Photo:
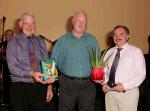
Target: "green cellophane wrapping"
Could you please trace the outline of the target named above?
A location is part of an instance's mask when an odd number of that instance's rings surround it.
[[[56,64],[54,60],[46,59],[48,60],[42,60],[41,63],[41,67],[43,75],[44,75],[43,80],[47,80],[49,78],[55,78],[55,80],[58,80],[58,71],[56,67]]]

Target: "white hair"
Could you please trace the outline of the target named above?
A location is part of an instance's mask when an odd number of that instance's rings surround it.
[[[26,12],[21,15],[20,20],[22,20],[26,17],[28,16],[33,18],[34,19],[35,19],[34,15],[30,12]]]
[[[84,10],[80,10],[80,11],[75,12],[73,16],[72,22],[74,22],[79,15],[79,14],[83,14],[86,18],[87,20],[87,15],[85,11]]]

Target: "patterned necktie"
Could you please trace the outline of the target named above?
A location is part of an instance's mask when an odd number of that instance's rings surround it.
[[[29,43],[29,47],[28,45],[29,49],[29,55],[31,66],[33,71],[38,71],[38,63],[36,53],[36,45],[33,37],[28,37]]]
[[[110,87],[114,87],[115,85],[115,75],[118,64],[120,56],[120,50],[121,52],[122,48],[117,48],[117,52],[113,61],[110,72],[108,84]]]

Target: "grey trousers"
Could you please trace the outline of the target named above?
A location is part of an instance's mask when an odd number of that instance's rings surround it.
[[[59,95],[59,111],[75,111],[75,107],[77,104],[78,108],[78,111],[94,111],[95,109],[95,103],[96,89],[95,85],[92,80],[89,79],[91,78],[84,80],[77,80],[79,79],[73,80],[68,78],[62,75],[61,75],[59,79],[59,85],[60,87],[59,92],[60,90]]]

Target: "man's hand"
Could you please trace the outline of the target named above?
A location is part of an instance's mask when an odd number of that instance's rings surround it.
[[[102,85],[104,84],[104,80],[93,80],[94,82]]]
[[[110,87],[106,84],[104,84],[102,88],[103,92],[106,93],[110,90]]]
[[[48,80],[43,80],[43,74],[39,72],[37,72],[31,71],[30,74],[36,82],[39,82],[43,84],[50,84],[55,82],[55,78],[48,78]]]
[[[102,80],[93,80],[94,82],[99,84],[103,85],[105,81],[105,78],[104,75]]]
[[[55,78],[54,77],[50,77],[46,80],[42,81],[43,84],[51,84],[55,82]]]
[[[116,86],[111,89],[118,92],[122,92],[125,91],[124,87],[123,87],[122,83],[116,83]]]
[[[43,77],[42,73],[33,71],[31,71],[30,74],[33,79],[37,82],[42,82],[43,81]]]
[[[53,91],[52,86],[49,85],[47,91],[47,95],[46,102],[50,102],[52,100],[53,96]]]

